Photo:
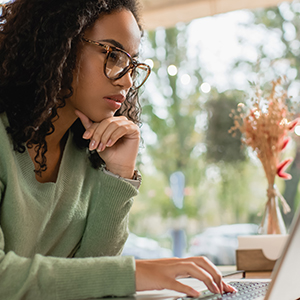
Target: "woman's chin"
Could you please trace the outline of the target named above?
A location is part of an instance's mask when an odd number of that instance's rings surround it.
[[[90,120],[91,120],[95,123],[99,123],[106,119],[108,119],[114,116],[114,112],[110,112],[112,113],[108,113],[104,115],[102,113],[101,116],[96,114],[92,114],[89,116]]]

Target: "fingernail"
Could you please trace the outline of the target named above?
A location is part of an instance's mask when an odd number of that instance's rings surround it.
[[[218,287],[214,284],[213,287],[214,293],[221,294],[221,292]]]
[[[101,143],[100,143],[97,149],[98,152],[100,152],[104,150],[105,148],[103,144]]]
[[[111,146],[112,142],[111,138],[107,143],[106,145],[109,146]]]
[[[230,289],[234,291],[234,292],[238,292],[238,290],[232,286],[228,284],[226,284],[228,290],[229,289]]]
[[[85,139],[89,138],[89,132],[87,131],[86,130],[84,134],[83,135],[84,140]]]
[[[96,141],[92,140],[89,145],[89,150],[93,150],[97,147],[95,147],[96,145]]]
[[[191,296],[195,298],[198,298],[199,296],[199,292],[198,292],[195,290],[194,290],[191,292]]]
[[[221,293],[223,293],[224,292],[224,288],[222,282],[218,287]]]

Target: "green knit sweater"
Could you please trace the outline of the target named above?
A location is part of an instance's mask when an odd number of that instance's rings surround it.
[[[33,163],[27,151],[21,154],[12,150],[11,137],[5,132],[8,125],[6,114],[0,114],[0,299],[9,300],[29,299],[38,300],[82,299],[112,295],[117,296],[129,295],[135,293],[135,263],[133,257],[118,256],[121,252],[128,235],[128,214],[132,204],[132,198],[138,191],[129,183],[105,174],[100,170],[93,169],[88,161],[86,152],[77,148],[74,144],[70,133],[64,152],[56,183],[41,183],[36,180]]]

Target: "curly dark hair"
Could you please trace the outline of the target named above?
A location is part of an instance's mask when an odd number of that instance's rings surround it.
[[[93,25],[101,14],[109,14],[117,10],[126,9],[132,12],[142,32],[138,13],[139,6],[136,0],[16,0],[2,6],[2,13],[0,17],[0,113],[6,112],[9,122],[8,132],[12,138],[14,150],[23,153],[27,147],[35,147],[36,152],[35,161],[39,164],[39,169],[34,171],[39,175],[47,169],[46,159],[47,145],[45,138],[54,131],[53,119],[58,117],[57,109],[64,106],[66,99],[73,95],[72,83],[73,77],[72,73],[76,65],[77,46],[87,28]],[[140,107],[137,92],[130,91],[120,110],[115,115],[124,115],[135,123],[139,125]],[[88,141],[82,139],[84,128],[79,118],[71,127],[76,145],[81,148],[88,148]],[[98,154],[91,152],[89,158],[94,168],[99,168],[103,162]],[[64,97],[59,96],[62,90],[70,91]]]

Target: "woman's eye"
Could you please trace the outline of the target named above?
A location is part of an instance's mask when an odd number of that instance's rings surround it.
[[[111,52],[110,55],[110,59],[114,60],[118,60],[119,56],[118,53],[114,52]]]

